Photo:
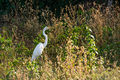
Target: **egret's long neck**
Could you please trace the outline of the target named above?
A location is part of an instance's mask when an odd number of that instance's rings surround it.
[[[46,34],[45,35],[45,30],[43,30],[43,34],[45,37],[45,41],[43,45],[45,46],[43,47],[46,47],[48,40],[48,38]]]

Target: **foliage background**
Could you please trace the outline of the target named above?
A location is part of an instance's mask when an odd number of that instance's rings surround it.
[[[33,1],[35,0],[0,0],[0,39],[0,79],[18,79],[22,80],[35,79],[40,80],[38,79],[44,80],[46,79],[51,80],[55,80],[59,79],[61,80],[76,79],[74,80],[83,79],[97,79],[104,80],[102,79],[113,80],[119,80],[120,76],[120,46],[120,1],[117,0],[113,1],[112,5],[108,6],[108,0],[83,0],[85,1],[73,0],[43,0],[39,1],[39,0]],[[33,50],[39,42],[44,42],[44,37],[42,34],[43,29],[46,25],[51,28],[47,33],[49,38],[47,47],[44,50],[42,55],[34,62],[30,62]]]

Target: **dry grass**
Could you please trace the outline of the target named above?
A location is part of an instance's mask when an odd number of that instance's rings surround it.
[[[52,80],[84,80],[88,79],[95,80],[119,80],[120,78],[120,71],[119,64],[120,60],[119,59],[120,57],[118,53],[119,49],[119,45],[120,35],[120,21],[119,6],[107,7],[102,6],[98,5],[94,3],[93,7],[89,8],[90,9],[85,10],[86,6],[84,5],[71,6],[71,5],[61,10],[61,14],[60,18],[56,18],[54,14],[47,8],[46,7],[46,10],[37,11],[39,10],[33,10],[31,5],[28,6],[28,9],[21,9],[21,17],[17,14],[15,18],[10,18],[11,22],[8,28],[4,27],[1,28],[1,33],[2,35],[6,40],[10,35],[12,39],[12,42],[4,42],[2,43],[2,47],[6,47],[7,46],[8,48],[3,49],[0,47],[1,58],[0,61],[0,77],[1,79],[20,80],[27,80],[31,79],[36,80],[47,80],[45,79]],[[71,40],[72,30],[76,26],[80,26],[84,24],[86,24],[92,29],[92,33],[95,37],[95,38],[99,53],[97,58],[102,57],[99,59],[97,59],[97,64],[98,66],[94,69],[96,70],[92,70],[88,67],[92,64],[90,63],[88,64],[89,60],[88,59],[88,53],[87,55],[88,49],[83,44],[81,34],[79,36],[79,45],[74,45],[72,38]],[[52,28],[49,32],[48,37],[49,35],[49,40],[47,48],[44,51],[40,58],[38,58],[35,62],[31,63],[30,60],[32,52],[32,51],[35,46],[39,41],[44,42],[42,34],[41,35],[43,26],[41,25],[46,25]],[[37,15],[39,11],[43,14],[39,18]],[[104,51],[100,52],[100,50],[102,47]],[[23,44],[19,44],[19,42],[24,42]],[[40,18],[40,25],[39,22],[38,18],[39,19]],[[110,50],[107,50],[107,48],[110,48]],[[106,45],[110,45],[108,47]],[[105,68],[106,66],[107,64],[107,68]],[[29,10],[29,13],[25,13],[28,12]],[[27,2],[26,5],[27,7]],[[8,45],[11,44],[10,46]],[[102,64],[105,63],[104,65]]]

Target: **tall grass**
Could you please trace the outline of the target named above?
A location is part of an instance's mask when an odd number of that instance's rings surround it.
[[[52,80],[58,80],[56,79],[65,80],[72,79],[76,80],[81,79],[101,79],[108,79],[117,80],[120,78],[119,73],[119,67],[120,63],[119,58],[120,58],[119,54],[120,50],[120,34],[119,36],[120,30],[120,18],[119,9],[120,9],[118,6],[114,6],[110,8],[107,8],[94,3],[94,5],[88,9],[86,9],[86,6],[82,5],[73,6],[71,5],[61,9],[60,18],[56,18],[54,14],[47,8],[44,10],[38,11],[40,10],[34,10],[31,5],[27,5],[27,2],[26,4],[27,8],[22,8],[21,11],[21,17],[17,14],[15,18],[10,18],[11,22],[10,24],[4,24],[5,26],[0,28],[1,29],[0,40],[0,77],[1,79],[22,80],[34,79],[35,80],[47,80],[45,79]],[[42,30],[45,26],[46,25],[51,28],[47,33],[49,38],[47,47],[44,49],[43,54],[39,57],[34,62],[30,62],[31,57],[33,50],[38,43],[40,42],[44,42],[44,37],[42,34]],[[42,12],[42,16],[38,16],[39,12]],[[29,13],[25,13],[28,12],[29,10]],[[28,3],[29,4],[32,2]]]

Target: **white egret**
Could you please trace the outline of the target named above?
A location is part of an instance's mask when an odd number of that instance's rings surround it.
[[[35,48],[33,52],[32,58],[31,61],[35,60],[36,58],[42,54],[43,49],[47,46],[48,38],[46,34],[45,35],[45,31],[49,29],[47,26],[43,29],[43,34],[45,37],[45,42],[43,43],[39,43]]]

